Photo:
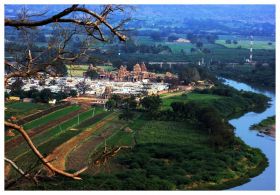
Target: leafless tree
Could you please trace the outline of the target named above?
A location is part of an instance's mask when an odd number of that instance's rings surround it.
[[[14,54],[14,61],[5,60],[5,87],[8,87],[10,78],[31,78],[29,77],[40,78],[42,75],[38,72],[43,72],[54,77],[58,75],[52,67],[59,62],[73,62],[82,56],[87,54],[87,49],[93,41],[107,42],[112,37],[116,37],[121,41],[126,41],[125,28],[125,24],[131,19],[127,15],[116,22],[110,22],[111,17],[115,17],[115,14],[126,13],[126,7],[119,5],[106,5],[99,8],[100,11],[93,11],[93,9],[82,5],[72,5],[58,13],[48,17],[47,11],[39,13],[30,13],[30,10],[23,8],[16,19],[5,18],[5,28],[13,28],[21,32],[20,36],[24,37],[23,42],[17,45],[24,45],[24,50],[13,47],[10,52]],[[14,130],[20,133],[28,144],[31,149],[34,153],[46,167],[54,173],[75,179],[81,179],[78,175],[86,169],[84,169],[72,174],[56,168],[43,156],[34,144],[28,134],[22,126],[18,125],[14,122],[9,121],[5,121],[5,128]],[[32,39],[33,33],[41,27],[47,25],[51,26],[53,33],[45,48],[41,48],[35,47]],[[80,48],[75,48],[78,50],[73,52],[69,46],[69,42],[77,35],[85,35],[81,41]],[[26,177],[28,177],[11,159],[5,158],[5,161],[9,163],[20,173]],[[11,49],[6,47],[6,50]]]

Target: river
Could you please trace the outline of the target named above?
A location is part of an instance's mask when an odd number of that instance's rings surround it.
[[[246,84],[234,81],[235,80],[225,79],[225,84],[229,85],[239,90],[252,91],[252,92],[261,93],[271,98],[271,106],[261,113],[249,112],[238,118],[228,121],[236,128],[235,135],[241,138],[248,145],[253,147],[258,148],[265,154],[269,161],[269,165],[264,172],[257,176],[253,178],[251,178],[250,182],[244,184],[230,189],[231,190],[275,190],[275,176],[276,172],[275,163],[275,139],[271,137],[267,136],[261,137],[257,135],[257,131],[253,131],[249,129],[252,124],[256,124],[270,116],[275,115],[275,94],[269,91],[260,90],[255,88],[253,88]]]

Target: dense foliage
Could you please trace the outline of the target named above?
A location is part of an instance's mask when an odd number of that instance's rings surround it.
[[[50,89],[46,88],[40,91],[39,91],[36,89],[32,89],[27,91],[23,91],[22,89],[10,91],[9,96],[19,96],[21,99],[26,98],[32,98],[34,102],[37,102],[48,103],[48,101],[52,99],[57,99],[55,100],[59,101],[68,97],[73,97],[77,96],[77,92],[74,90],[72,90],[68,93],[60,91],[58,92],[52,92]]]

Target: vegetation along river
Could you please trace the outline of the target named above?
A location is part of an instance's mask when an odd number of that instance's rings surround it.
[[[259,122],[268,117],[275,115],[275,93],[268,91],[261,90],[253,88],[246,84],[234,81],[234,80],[225,79],[225,84],[229,85],[239,90],[252,91],[252,92],[261,93],[271,98],[270,106],[266,110],[261,113],[250,112],[236,119],[233,119],[229,121],[235,128],[235,135],[239,137],[247,144],[252,147],[258,148],[265,154],[269,161],[269,166],[259,175],[251,179],[250,182],[244,184],[233,188],[230,190],[275,190],[275,169],[276,171],[275,164],[275,139],[271,137],[265,135],[262,137],[257,135],[258,132],[250,130],[250,126]]]

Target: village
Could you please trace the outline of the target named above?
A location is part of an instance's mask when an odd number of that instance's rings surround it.
[[[53,93],[63,92],[68,94],[72,90],[77,91],[77,97],[68,97],[61,101],[67,101],[73,103],[86,103],[92,105],[104,105],[110,97],[114,94],[124,97],[133,95],[138,99],[147,95],[159,95],[176,91],[190,91],[195,88],[213,87],[212,83],[201,81],[187,85],[181,85],[171,89],[169,83],[163,82],[164,79],[178,79],[178,76],[168,72],[164,74],[158,74],[151,72],[150,73],[143,62],[140,66],[138,63],[133,66],[132,72],[127,70],[126,66],[121,65],[119,69],[115,71],[106,71],[103,69],[90,64],[86,72],[83,73],[83,76],[52,77],[48,75],[44,80],[32,78],[22,80],[23,84],[22,89],[23,91],[36,90],[41,91],[44,89],[49,89]],[[9,100],[16,101],[30,102],[35,101],[31,98],[26,98],[20,99],[19,97],[11,96],[10,95]],[[97,73],[96,79],[90,78],[86,73],[93,71]],[[49,100],[49,104],[56,104],[56,99]],[[17,79],[10,79],[9,84],[10,86]],[[6,89],[6,92],[10,93],[10,89]],[[161,79],[161,82],[157,82],[157,79]]]

